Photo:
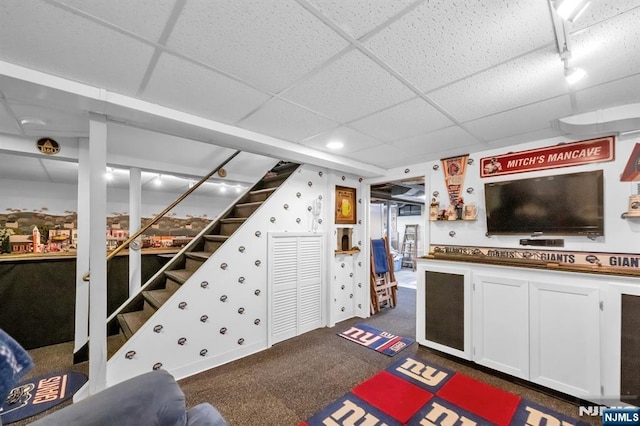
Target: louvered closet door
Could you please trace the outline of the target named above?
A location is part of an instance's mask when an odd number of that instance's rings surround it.
[[[270,343],[273,344],[304,333],[322,326],[323,301],[322,296],[322,235],[281,235],[270,235]]]

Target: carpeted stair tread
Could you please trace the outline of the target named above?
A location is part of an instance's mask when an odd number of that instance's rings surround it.
[[[107,350],[108,358],[110,358],[116,353],[119,348],[123,346],[127,339],[125,337],[121,332],[117,334],[113,335],[107,337]]]
[[[236,207],[249,207],[258,206],[264,203],[264,201],[255,201],[257,202],[253,202],[239,203],[234,206]]]
[[[146,308],[139,311],[130,312],[122,314],[117,315],[118,321],[120,325],[122,331],[126,339],[128,339],[141,327],[142,327],[153,314],[155,310],[150,308]]]
[[[143,291],[142,294],[145,299],[153,308],[158,309],[175,293],[176,289],[170,288],[166,288],[164,289],[160,289],[147,291]]]
[[[222,242],[226,241],[229,237],[230,236],[224,235],[206,235],[203,237],[207,240],[212,241]]]
[[[218,221],[221,223],[242,223],[248,219],[249,218],[225,218]]]
[[[178,283],[182,284],[192,275],[194,271],[187,270],[183,269],[178,269],[174,270],[164,271],[165,276],[167,276],[174,281]]]
[[[251,191],[248,193],[254,195],[266,193],[270,192],[274,192],[277,188],[278,187],[270,187],[272,188],[267,188]]]
[[[212,254],[211,252],[203,251],[200,251],[196,252],[189,252],[185,253],[186,256],[193,259],[202,261],[206,261]]]

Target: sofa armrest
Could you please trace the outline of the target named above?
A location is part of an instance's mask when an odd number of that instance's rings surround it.
[[[228,424],[217,410],[209,403],[202,403],[193,407],[187,411],[187,426],[228,426]]]
[[[40,419],[32,424],[39,426],[55,425],[80,426],[129,425],[133,426],[146,425],[162,425],[181,426],[186,425],[187,419],[184,394],[173,377],[166,370],[155,370],[120,383]]]

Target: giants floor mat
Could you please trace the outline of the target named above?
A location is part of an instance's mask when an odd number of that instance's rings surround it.
[[[14,422],[33,416],[61,403],[74,395],[88,380],[86,375],[76,372],[60,372],[58,373],[50,373],[22,381],[15,387],[11,391],[7,398],[0,407],[0,419],[4,425]]]
[[[341,337],[389,356],[393,356],[402,350],[414,343],[412,339],[401,337],[375,328],[361,323],[337,334]]]
[[[495,387],[421,359],[405,357],[369,379],[355,387],[351,391],[304,422],[299,426],[342,425],[465,425],[533,426],[570,425],[583,426],[587,424]]]

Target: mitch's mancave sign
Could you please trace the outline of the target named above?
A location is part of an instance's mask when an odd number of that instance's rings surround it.
[[[610,161],[614,159],[614,136],[607,137],[577,142],[560,144],[552,147],[542,148],[481,158],[480,177],[487,177],[557,168],[599,162]]]

